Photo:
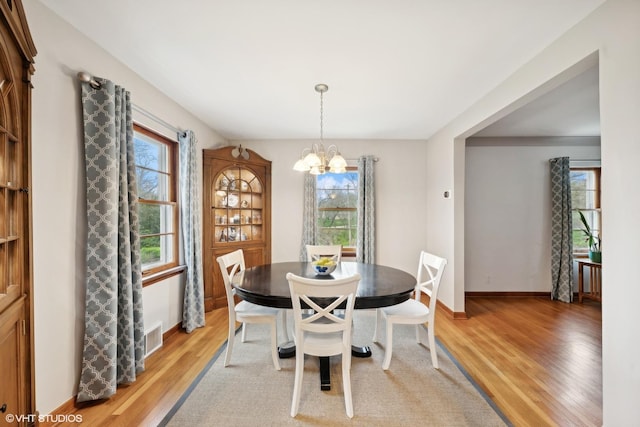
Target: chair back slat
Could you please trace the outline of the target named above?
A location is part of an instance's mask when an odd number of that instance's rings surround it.
[[[417,281],[415,293],[415,299],[419,301],[421,293],[427,294],[430,298],[429,307],[431,311],[435,310],[435,306],[440,283],[444,269],[447,263],[446,259],[437,256],[424,251],[422,251],[420,255],[417,277]]]
[[[342,245],[306,245],[307,259],[308,263],[309,262],[315,261],[322,257],[330,257],[337,263],[341,262]]]
[[[296,330],[324,333],[343,331],[350,331],[356,292],[360,279],[360,275],[356,274],[347,278],[332,280],[308,279],[288,273],[286,277],[289,282]],[[335,315],[334,310],[345,304],[344,317]],[[302,312],[311,308],[312,313]]]
[[[234,294],[235,296],[235,291],[232,286],[232,282],[235,275],[244,272],[245,266],[243,251],[241,248],[232,252],[218,257],[217,259],[223,279],[227,300],[227,304],[230,311],[232,311],[235,305]]]

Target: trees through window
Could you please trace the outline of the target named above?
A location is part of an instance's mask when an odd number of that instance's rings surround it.
[[[139,229],[141,237],[141,254],[143,275],[147,275],[165,270],[177,266],[178,262],[178,210],[176,189],[177,173],[177,142],[171,140],[139,125],[134,124],[134,140],[139,207]]]
[[[318,245],[335,245],[339,244],[343,246],[343,255],[355,254],[357,231],[358,178],[357,168],[351,166],[345,173],[325,173],[316,177],[316,192],[318,211]]]

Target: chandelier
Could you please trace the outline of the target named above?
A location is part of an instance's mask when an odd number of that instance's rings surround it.
[[[335,173],[345,173],[347,164],[345,159],[341,155],[336,145],[329,145],[326,150],[323,143],[323,95],[328,89],[327,84],[316,84],[315,89],[320,95],[320,144],[312,144],[311,148],[305,148],[293,168],[294,170],[304,172],[308,171],[310,174],[317,175],[323,174],[328,171]]]

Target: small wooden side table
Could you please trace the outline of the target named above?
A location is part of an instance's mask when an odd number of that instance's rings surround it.
[[[577,262],[578,276],[578,300],[581,304],[584,298],[590,299],[596,301],[601,302],[602,298],[602,264],[591,260],[588,258],[578,258],[574,260]],[[589,292],[584,292],[584,276],[583,271],[584,267],[589,267]]]

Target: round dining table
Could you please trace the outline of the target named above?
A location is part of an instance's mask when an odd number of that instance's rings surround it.
[[[323,280],[333,280],[351,276],[358,273],[362,276],[357,289],[355,305],[355,309],[370,309],[394,305],[408,300],[411,296],[416,284],[416,280],[414,276],[402,270],[382,265],[345,261],[340,262],[334,271],[329,275],[316,275],[311,262],[294,261],[268,264],[251,267],[234,275],[232,283],[239,297],[254,304],[278,308],[293,308],[286,274],[290,272],[299,276]],[[330,390],[329,358],[320,358],[321,390]],[[295,355],[295,347],[292,342],[279,347],[280,358],[292,357]],[[352,355],[356,357],[371,357],[371,349],[367,346],[353,346]]]

